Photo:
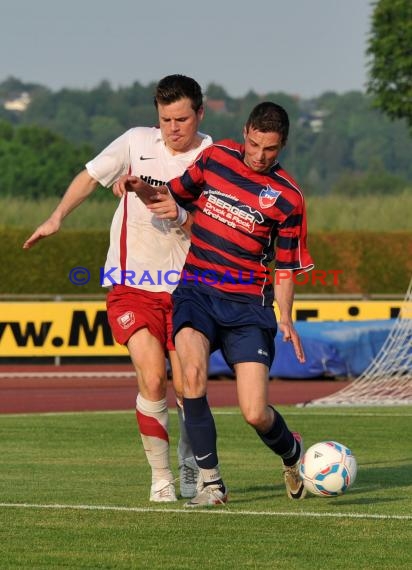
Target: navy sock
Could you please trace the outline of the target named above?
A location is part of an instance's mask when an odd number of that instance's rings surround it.
[[[183,398],[183,404],[186,429],[196,461],[199,467],[203,469],[214,469],[218,464],[218,460],[216,444],[217,438],[215,423],[206,396],[198,398]]]
[[[278,412],[273,408],[275,415],[274,421],[269,431],[263,434],[256,430],[258,435],[265,444],[276,454],[282,457],[283,461],[286,466],[294,465],[300,456],[300,444],[295,439],[292,433],[288,428],[285,421],[279,412]]]

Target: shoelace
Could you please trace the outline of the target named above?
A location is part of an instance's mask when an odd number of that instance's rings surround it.
[[[219,496],[218,491],[220,494],[220,489],[214,489],[213,486],[209,485],[208,486],[204,486],[204,487],[200,493],[201,494],[211,495],[214,499],[215,499],[221,504],[225,506],[226,506],[226,504],[224,500]]]
[[[171,482],[166,484],[160,489],[156,491],[156,494],[163,498],[166,497],[171,496],[171,489],[174,482],[174,481]]]
[[[182,465],[182,470],[181,479],[187,484],[194,485],[195,483],[196,485],[198,472],[194,469],[186,465]]]

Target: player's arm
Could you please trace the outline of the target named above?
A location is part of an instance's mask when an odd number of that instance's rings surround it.
[[[293,271],[289,270],[280,271],[276,280],[275,293],[276,303],[277,303],[280,315],[280,319],[278,325],[283,334],[283,342],[292,342],[296,356],[299,362],[304,363],[305,361],[305,357],[300,338],[294,327],[292,317],[292,311],[294,296],[294,290]]]
[[[127,192],[134,192],[141,199],[144,204],[148,206],[157,201],[160,194],[168,194],[168,190],[166,186],[155,187],[150,185],[139,177],[130,175],[122,175],[113,186],[113,194],[120,197]]]
[[[185,223],[181,225],[181,227],[186,234],[186,235],[190,237],[191,235],[191,230],[193,222],[193,215],[189,212],[187,212],[187,219]]]
[[[141,199],[149,210],[160,219],[167,219],[173,221],[178,225],[189,235],[192,223],[192,218],[186,210],[177,204],[173,197],[166,186],[154,187],[150,185],[137,176],[128,175],[124,175],[117,180],[113,187],[113,194],[120,197],[126,192],[135,192],[137,196]]]
[[[75,177],[69,186],[60,202],[49,218],[37,228],[33,234],[24,242],[23,249],[29,249],[40,240],[54,234],[60,229],[62,221],[77,207],[86,200],[89,195],[96,189],[98,183],[95,179],[91,177],[86,168]]]
[[[166,187],[157,188],[158,192],[153,197],[152,202],[147,204],[147,208],[160,219],[167,219],[174,222],[184,230],[187,235],[190,235],[193,219],[191,214],[177,203]]]
[[[159,193],[156,198],[151,200],[151,204],[148,204],[148,208],[160,219],[168,219],[174,222],[183,229],[189,237],[191,234],[191,229],[193,222],[193,216],[185,207],[194,202],[202,194],[204,183],[204,164],[201,164],[205,157],[207,149],[201,153],[193,164],[184,172],[182,176],[170,180],[165,187],[158,189]]]
[[[112,187],[112,191],[115,196],[120,198],[128,192],[134,191],[134,188],[140,179],[138,177],[128,174],[120,176],[118,180],[114,183]]]
[[[301,363],[305,362],[305,357],[300,338],[294,327],[292,319],[292,310],[294,298],[294,276],[312,269],[314,265],[306,244],[307,238],[307,230],[304,199],[301,195],[301,200],[297,203],[295,208],[280,226],[277,240],[276,261],[281,260],[282,264],[276,272],[275,298],[280,312],[279,328],[283,333],[284,342],[292,342],[297,358]],[[295,221],[300,219],[300,222]]]

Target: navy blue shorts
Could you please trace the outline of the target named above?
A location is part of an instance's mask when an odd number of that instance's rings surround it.
[[[257,362],[265,364],[269,369],[272,365],[275,353],[274,339],[276,334],[277,326],[273,307],[267,307],[228,300],[215,295],[208,295],[196,288],[188,288],[178,287],[173,294],[173,338],[182,327],[189,326],[202,333],[210,340],[211,352],[219,348],[229,366],[243,362]]]

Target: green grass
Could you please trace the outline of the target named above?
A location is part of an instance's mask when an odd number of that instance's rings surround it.
[[[314,197],[307,198],[308,221],[310,231],[381,231],[385,232],[396,231],[412,231],[412,217],[405,214],[412,211],[412,193],[409,189],[398,195],[377,196],[369,195],[346,199],[340,196]],[[49,198],[36,202],[18,199],[0,198],[0,206],[2,225],[6,227],[14,227],[35,228],[48,217],[58,202],[57,198]],[[64,221],[64,229],[108,229],[115,209],[118,202],[118,198],[102,200],[87,200]]]
[[[384,232],[399,231],[412,231],[412,217],[405,213],[412,211],[412,189],[410,188],[400,194],[394,195],[369,195],[345,198],[341,196],[311,197],[307,198],[307,212],[309,231],[380,231]]]
[[[133,412],[0,416],[0,544],[0,568],[204,569],[250,568],[257,569],[323,569],[327,567],[353,569],[395,569],[412,567],[410,543],[412,518],[412,454],[409,439],[412,407],[329,409],[280,407],[292,429],[299,429],[305,435],[306,447],[322,439],[334,439],[350,446],[357,456],[359,468],[357,482],[344,496],[330,499],[312,497],[292,503],[285,495],[279,460],[267,450],[235,409],[214,409],[219,438],[218,443],[222,473],[231,492],[228,507],[200,511],[184,510],[182,500],[174,504],[158,505],[148,502],[149,474],[138,435]],[[171,413],[172,460],[176,471],[177,416]]]
[[[0,198],[1,225],[4,227],[34,229],[48,218],[59,202],[59,198],[47,198],[39,201],[4,198]],[[109,230],[111,221],[116,208],[118,204],[118,199],[113,196],[113,199],[101,200],[87,200],[71,213],[64,222],[63,227],[66,229],[105,229]]]

